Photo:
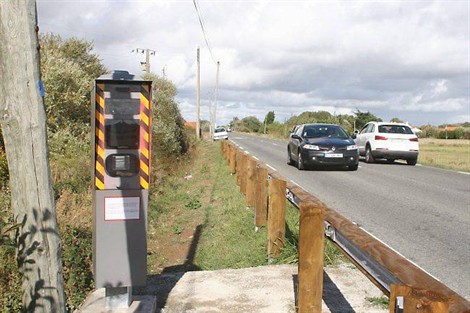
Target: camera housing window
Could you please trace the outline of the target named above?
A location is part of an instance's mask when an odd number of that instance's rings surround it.
[[[105,127],[105,144],[107,149],[139,149],[139,138],[140,128],[138,120],[122,120],[118,121],[112,120],[106,120]]]
[[[136,175],[139,171],[139,160],[135,155],[131,154],[112,154],[107,157],[105,161],[106,167],[106,172],[112,177],[130,177]]]

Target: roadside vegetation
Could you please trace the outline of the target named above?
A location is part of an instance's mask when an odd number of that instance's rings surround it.
[[[424,139],[420,139],[419,163],[424,165],[465,172],[470,173],[470,140],[458,140],[426,138]]]
[[[240,268],[267,265],[267,233],[264,227],[255,232],[254,217],[254,209],[246,207],[244,198],[236,184],[236,176],[230,175],[228,165],[220,153],[220,145],[206,140],[194,145],[192,151],[178,160],[174,171],[169,172],[160,184],[155,186],[151,197],[149,213],[149,271],[156,274],[164,272],[196,270],[213,270],[227,268]],[[286,227],[286,244],[279,258],[274,261],[275,264],[294,264],[298,262],[299,211],[288,203]],[[345,260],[337,249],[327,240],[325,248],[325,264],[334,265]]]
[[[90,137],[90,94],[94,80],[107,71],[97,56],[91,53],[94,44],[77,38],[63,39],[55,34],[40,35],[41,53],[41,68],[45,89],[45,106],[48,119],[48,139],[51,176],[62,245],[62,259],[64,272],[65,292],[67,299],[67,310],[71,312],[78,308],[88,293],[94,288],[92,269],[92,167]],[[191,144],[191,136],[187,135],[183,127],[183,121],[174,98],[176,94],[176,87],[169,81],[156,76],[146,77],[154,81],[154,88],[159,97],[153,101],[155,126],[159,130],[153,132],[153,144],[158,147],[154,156],[153,182],[159,183],[157,177],[165,177],[165,171],[173,165],[174,161],[187,151]],[[22,301],[21,278],[18,272],[16,257],[16,223],[10,209],[10,196],[8,167],[3,141],[0,141],[0,283],[0,306],[3,312],[22,312]],[[177,138],[177,140],[168,140],[168,138]]]

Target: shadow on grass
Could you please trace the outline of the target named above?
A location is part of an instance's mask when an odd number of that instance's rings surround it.
[[[161,274],[155,275],[149,275],[147,278],[147,285],[144,287],[134,287],[133,294],[138,295],[155,295],[157,298],[157,313],[161,311],[165,306],[167,302],[169,294],[178,282],[184,275],[186,272],[193,271],[198,271],[202,269],[194,264],[194,260],[199,242],[207,221],[203,223],[197,226],[194,232],[192,241],[186,258],[183,264],[168,267],[163,270]]]

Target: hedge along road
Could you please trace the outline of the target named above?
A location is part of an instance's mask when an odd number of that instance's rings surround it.
[[[419,266],[465,298],[470,300],[470,175],[453,171],[421,166],[409,166],[404,163],[386,164],[388,163],[370,164],[360,161],[358,172],[340,168],[298,171],[296,167],[287,165],[287,141],[256,137],[238,133],[231,133],[229,139],[303,188],[320,199],[324,203],[361,227]]]

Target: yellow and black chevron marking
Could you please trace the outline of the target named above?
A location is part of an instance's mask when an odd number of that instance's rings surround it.
[[[96,189],[103,190],[105,185],[104,186],[105,164],[104,157],[105,153],[104,138],[105,127],[104,112],[104,84],[96,84],[95,107],[95,185]]]
[[[139,155],[140,163],[140,185],[142,189],[149,189],[150,160],[150,153],[151,131],[151,104],[150,89],[150,85],[141,85],[140,104],[140,151]]]

